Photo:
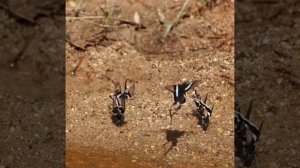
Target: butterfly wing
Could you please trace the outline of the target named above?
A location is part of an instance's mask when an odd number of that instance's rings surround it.
[[[116,97],[111,95],[108,96],[113,100],[113,107],[116,107]]]
[[[186,82],[181,85],[180,84],[180,89],[181,87],[184,91],[185,92],[186,92],[192,89],[197,86],[198,86],[199,82],[197,79],[196,81],[195,81],[188,83]]]
[[[120,94],[121,94],[121,87],[120,82],[117,82],[115,85],[115,91],[114,95],[116,96]]]
[[[164,87],[165,89],[171,92],[175,92],[175,85],[168,85]]]
[[[123,95],[124,97],[124,99],[128,99],[132,97],[134,94],[135,88],[135,84],[130,82],[130,80],[128,79],[126,79],[125,84],[125,90]],[[129,85],[128,83],[129,81]]]
[[[130,95],[131,96],[135,95],[134,94],[135,88],[135,84],[133,84],[128,90],[128,92]]]

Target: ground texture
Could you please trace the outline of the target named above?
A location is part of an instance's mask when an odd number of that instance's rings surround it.
[[[66,116],[67,154],[67,167],[142,167],[195,167],[233,167],[234,154],[233,137],[234,60],[234,41],[234,28],[233,3],[226,2],[204,5],[201,0],[190,3],[185,15],[167,36],[163,38],[165,28],[160,24],[157,9],[161,10],[167,20],[173,20],[185,1],[110,1],[92,0],[84,2],[78,13],[78,17],[75,17],[74,2],[69,1],[67,5],[67,34],[68,42],[66,47],[67,63],[67,82],[66,95],[67,99]],[[188,93],[188,100],[173,118],[173,125],[169,125],[170,119],[168,113],[169,108],[173,102],[172,94],[164,89],[165,86],[198,79],[200,83],[196,89],[203,94],[208,94],[208,101],[215,106],[209,129],[205,133],[198,124],[198,120],[193,114],[194,104],[191,97],[192,92]],[[112,102],[109,96],[114,90],[113,81],[124,83],[126,78],[136,81],[135,95],[126,105],[126,124],[121,127],[116,127],[112,122],[110,116]],[[133,24],[135,12],[140,16],[142,26]],[[108,17],[103,17],[106,12],[101,12],[101,8],[108,13]]]
[[[253,110],[252,119],[258,126],[263,119],[264,123],[260,140],[257,146],[257,156],[253,166],[256,167],[299,167],[300,150],[299,139],[299,121],[300,117],[299,108],[300,107],[299,100],[300,73],[299,40],[299,30],[300,26],[299,11],[300,3],[297,1],[284,2],[280,1],[245,1],[236,3],[235,42],[236,51],[235,64],[235,89],[236,99],[242,106],[245,111],[248,107],[252,99],[253,103]],[[237,162],[236,167],[242,164]]]
[[[65,165],[65,58],[64,53],[65,35],[65,27],[64,4],[61,0],[45,3],[38,0],[25,1],[7,0],[0,1],[0,110],[0,168],[25,167],[60,167]]]

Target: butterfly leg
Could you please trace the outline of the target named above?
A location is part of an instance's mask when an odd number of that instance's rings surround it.
[[[171,106],[169,111],[170,119],[170,125],[172,125],[172,120],[174,119],[172,119],[175,114],[177,114],[177,111],[181,108],[181,104],[178,102],[176,103],[175,103]]]

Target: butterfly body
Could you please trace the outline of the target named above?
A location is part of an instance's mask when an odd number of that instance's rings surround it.
[[[193,88],[194,87],[195,87],[196,82],[189,82],[191,83],[185,82],[183,84],[175,85],[173,85],[174,89],[173,88],[174,92],[173,90],[174,98],[174,103],[175,105],[178,101],[180,104],[184,104],[186,101],[186,92]]]
[[[111,116],[113,123],[119,126],[123,125],[125,122],[125,105],[126,101],[132,97],[135,87],[134,83],[132,86],[128,87],[127,85],[128,79],[126,79],[125,84],[125,88],[123,93],[121,90],[121,86],[119,82],[116,83],[114,95],[110,95],[109,97],[113,100],[113,105],[112,116]]]
[[[172,92],[173,92],[174,99],[174,103],[172,104],[178,104],[176,103],[183,104],[186,102],[186,93],[190,90],[194,88],[196,85],[197,87],[198,81],[193,81],[195,82],[185,82],[181,84],[175,85],[169,85],[164,88]]]
[[[173,98],[174,102],[170,109],[171,124],[172,122],[172,116],[180,109],[182,104],[186,103],[186,93],[190,90],[197,86],[199,82],[198,81],[195,81],[191,82],[185,82],[181,84],[175,85],[169,85],[165,87],[165,89],[172,92],[173,94]],[[174,113],[171,112],[174,111]]]
[[[209,125],[209,121],[211,120],[209,120],[212,115],[213,109],[213,107],[209,107],[207,104],[207,94],[204,100],[203,102],[200,95],[200,93],[199,95],[195,89],[195,96],[193,98],[197,108],[196,111],[197,109],[198,114],[200,114],[201,118],[201,124],[204,130],[208,130],[207,129]]]
[[[116,125],[120,125],[120,124],[124,123],[124,121],[125,115],[124,117],[125,111],[125,100],[120,98],[117,96],[114,97],[112,97],[110,98],[114,101],[113,102],[112,119],[113,121]]]
[[[250,121],[250,117],[252,106],[252,102],[248,110],[247,114],[245,115],[242,114],[238,105],[235,105],[235,115],[234,119],[235,125],[235,143],[236,155],[244,160],[244,163],[246,167],[250,167],[255,156],[255,153],[256,145],[259,139],[261,133],[261,129],[263,125],[263,121],[261,124],[259,128],[254,124]]]

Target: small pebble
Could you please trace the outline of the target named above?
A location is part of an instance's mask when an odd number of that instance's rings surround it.
[[[133,136],[132,132],[128,132],[127,135],[128,138],[131,138]]]
[[[96,137],[96,140],[101,140],[102,136],[103,135],[100,135]]]
[[[294,157],[297,153],[294,149],[291,149],[290,152]]]
[[[269,167],[276,168],[278,168],[278,166],[276,162],[271,162],[269,165]]]
[[[279,78],[276,80],[277,84],[281,85],[283,81],[283,79],[281,78]]]
[[[271,112],[267,112],[265,115],[266,118],[273,118],[274,116],[275,115]]]
[[[10,130],[11,134],[12,133],[16,131],[15,127],[11,127]]]
[[[270,145],[274,143],[275,141],[275,139],[269,139],[268,141],[267,139],[266,145]]]
[[[10,155],[9,154],[8,158],[10,161],[14,160],[14,156]]]
[[[230,131],[226,131],[224,134],[225,136],[229,136],[230,135]]]

